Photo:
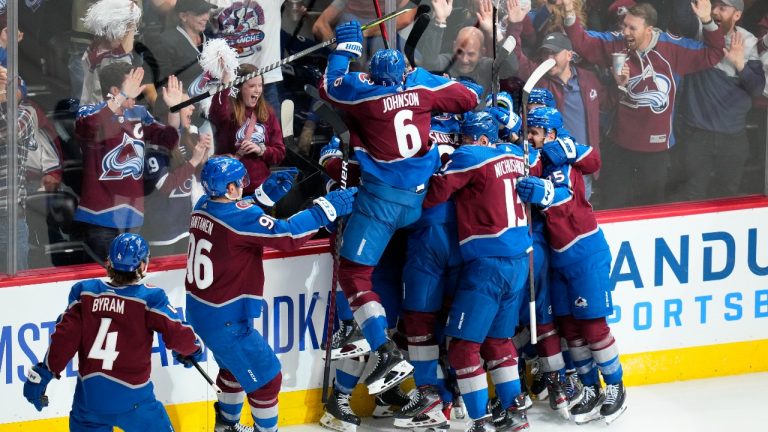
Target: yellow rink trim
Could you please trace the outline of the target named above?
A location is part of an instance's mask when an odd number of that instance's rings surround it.
[[[623,366],[625,383],[630,386],[652,384],[739,374],[768,371],[768,339],[763,340],[669,350],[623,355],[621,361]],[[319,388],[305,391],[285,392],[280,394],[279,425],[284,426],[317,422],[322,414],[321,397]],[[211,401],[172,405],[166,407],[177,432],[209,432],[213,431],[214,417]],[[58,418],[35,421],[0,424],[0,432],[18,431],[33,432],[68,432],[68,418]],[[351,406],[359,415],[368,416],[373,410],[373,398],[368,396],[364,387],[360,385],[355,391]],[[252,424],[247,408],[243,416],[243,423]]]

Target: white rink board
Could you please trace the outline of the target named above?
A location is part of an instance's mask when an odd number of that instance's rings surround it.
[[[605,224],[603,228],[610,245],[614,261],[612,277],[617,280],[613,303],[622,311],[611,318],[613,331],[624,354],[745,341],[768,339],[768,208],[753,209]],[[266,313],[256,320],[256,328],[264,332],[283,363],[283,391],[295,391],[321,387],[323,365],[319,344],[323,330],[327,291],[331,280],[331,261],[328,253],[269,260],[265,262],[266,287],[265,292]],[[56,317],[64,310],[71,281],[0,289],[0,407],[0,424],[36,419],[62,417],[69,413],[75,382],[72,367],[60,381],[53,381],[47,390],[52,404],[40,414],[21,397],[26,368],[43,355]],[[169,351],[160,349],[156,341],[157,350],[153,355],[153,377],[157,396],[165,405],[215,399],[212,392],[195,370],[175,365]],[[183,269],[151,274],[147,282],[166,288],[173,305],[183,306]],[[212,360],[203,364],[214,377],[217,369]],[[664,260],[666,248],[670,259]]]

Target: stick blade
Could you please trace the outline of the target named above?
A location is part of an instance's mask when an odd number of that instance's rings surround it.
[[[312,109],[321,119],[329,124],[335,133],[343,143],[349,143],[350,135],[347,127],[338,113],[322,100],[318,100],[313,104]]]
[[[545,61],[538,66],[533,72],[529,78],[526,82],[523,89],[526,94],[529,94],[536,85],[541,78],[551,69],[555,66],[556,62],[554,59],[550,58]]]
[[[289,99],[285,99],[281,105],[281,124],[283,136],[284,140],[289,139],[293,140],[294,132],[294,102]]]

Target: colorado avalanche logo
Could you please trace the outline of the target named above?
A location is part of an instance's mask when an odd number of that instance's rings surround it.
[[[130,137],[129,135],[124,133],[123,140],[121,144],[106,154],[102,161],[102,174],[99,179],[102,180],[120,180],[129,176],[136,180],[142,179],[144,160],[144,142]]]
[[[181,185],[173,190],[170,195],[171,198],[176,198],[187,197],[191,195],[193,184],[193,178],[189,178]]]
[[[253,129],[253,131],[249,140],[254,143],[265,143],[266,139],[266,130],[264,126],[260,123],[256,123]],[[236,132],[236,141],[239,146],[239,143],[245,140],[245,132],[248,127],[250,120],[249,120]]]
[[[620,103],[634,108],[643,107],[648,107],[656,114],[664,112],[669,106],[669,94],[672,86],[672,82],[669,77],[656,72],[650,64],[647,64],[641,74],[630,78],[627,87],[628,97]]]
[[[265,36],[264,32],[259,28],[265,24],[264,12],[262,8],[258,3],[249,1],[246,7],[243,2],[237,1],[221,12],[218,18],[219,24],[222,34],[228,45],[236,50],[241,58],[250,56],[256,51],[260,50],[259,44],[264,40]]]

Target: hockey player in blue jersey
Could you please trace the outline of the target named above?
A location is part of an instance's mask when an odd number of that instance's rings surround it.
[[[462,132],[465,145],[456,150],[438,175],[433,176],[424,206],[431,207],[453,196],[456,206],[459,242],[463,263],[459,285],[449,313],[445,333],[453,338],[449,344],[448,353],[450,364],[457,372],[458,383],[469,415],[473,421],[470,432],[494,430],[487,409],[488,397],[486,377],[480,358],[485,360],[502,406],[507,410],[505,429],[520,430],[527,427],[527,417],[513,402],[520,391],[516,352],[510,338],[514,335],[527,274],[527,250],[532,246],[524,209],[513,186],[524,174],[524,152],[515,146],[503,149],[495,148],[499,126],[487,112],[465,114]],[[531,172],[535,175],[541,171],[536,151],[530,153]],[[540,198],[545,205],[552,197],[551,183],[542,179],[546,192]]]
[[[187,316],[220,367],[217,383],[222,390],[215,405],[216,415],[215,432],[233,432],[243,430],[238,423],[246,396],[258,432],[277,431],[278,399],[281,383],[281,366],[273,351],[261,335],[252,327],[252,320],[261,315],[264,278],[262,255],[265,246],[283,250],[290,250],[300,247],[318,231],[351,211],[355,188],[333,192],[315,200],[313,206],[284,220],[270,217],[250,198],[243,199],[242,194],[249,181],[246,169],[240,161],[230,157],[217,157],[207,161],[201,173],[202,185],[207,194],[198,201],[191,215],[187,272],[185,282],[187,293]]]
[[[452,199],[430,208],[424,209],[419,220],[407,228],[409,232],[406,264],[403,273],[403,315],[407,336],[409,358],[414,367],[414,379],[417,390],[411,397],[411,402],[395,414],[395,426],[401,428],[447,427],[454,395],[447,391],[439,364],[440,348],[443,330],[439,317],[447,297],[452,298],[456,288],[462,261],[458,244],[455,206]],[[438,148],[442,161],[447,162],[461,141],[459,119],[450,113],[432,117],[430,139]]]
[[[598,225],[591,206],[585,197],[583,175],[596,171],[600,166],[599,154],[591,147],[577,144],[570,139],[559,138],[558,133],[562,126],[562,117],[555,108],[541,107],[530,111],[528,118],[529,141],[542,150],[544,166],[542,175],[555,183],[555,195],[551,204],[541,209],[545,217],[550,248],[551,278],[551,294],[553,309],[561,333],[566,340],[572,357],[584,387],[583,399],[571,409],[571,415],[577,423],[585,423],[603,416],[609,424],[626,409],[622,367],[617,346],[605,319],[613,310],[609,277],[611,257],[609,248],[602,231]],[[527,178],[518,182],[517,187],[521,200],[534,203],[541,179]],[[598,369],[606,384],[605,395],[602,391]]]
[[[343,234],[339,274],[339,282],[351,305],[355,318],[374,353],[375,367],[365,380],[370,394],[377,394],[395,385],[407,377],[413,369],[386,334],[387,320],[380,299],[372,290],[371,274],[394,231],[419,219],[428,181],[439,165],[438,149],[427,142],[432,111],[460,113],[470,110],[478,104],[478,95],[460,84],[417,68],[407,74],[404,55],[396,50],[381,50],[373,56],[369,69],[371,74],[349,73],[349,61],[360,56],[362,49],[362,33],[358,22],[350,22],[336,27],[337,48],[329,55],[328,65],[319,87],[320,96],[346,113],[353,137],[352,141],[361,172],[360,192]]]
[[[112,431],[115,425],[127,432],[169,432],[174,430],[163,406],[155,397],[150,376],[154,332],[160,333],[165,344],[183,364],[192,367],[191,360],[202,361],[203,352],[192,329],[180,320],[177,311],[169,304],[165,291],[139,282],[145,277],[149,262],[149,245],[140,235],[125,233],[114,238],[109,248],[107,266],[108,281],[95,279],[78,282],[71,289],[67,308],[57,322],[48,351],[42,362],[32,367],[24,385],[24,397],[40,411],[49,403],[45,393],[47,385],[52,378],[58,378],[74,355],[78,354],[78,379],[69,420],[69,430],[75,432]]]

